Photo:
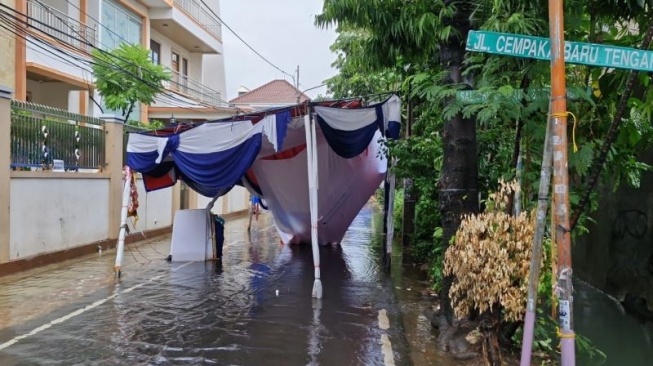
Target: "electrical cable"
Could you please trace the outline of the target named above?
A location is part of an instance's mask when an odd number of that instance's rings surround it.
[[[257,51],[250,45],[239,35],[227,24],[206,4],[204,0],[200,0],[201,4],[209,11],[235,36],[247,47],[263,60],[271,66],[279,71],[284,74],[291,77],[294,85],[296,83],[295,76],[281,69],[281,68],[274,64]]]
[[[76,57],[56,46],[42,40],[37,37],[32,37],[36,40],[50,47],[54,50],[77,61],[90,65],[97,65],[107,67],[113,70],[123,72],[150,87],[159,87],[152,83],[142,79],[142,78],[121,68],[117,63],[99,62],[92,61],[84,58]],[[49,37],[54,39],[92,58],[91,54],[80,49],[60,38],[52,35],[42,30],[28,24],[28,21],[21,20],[5,11],[0,11],[0,16],[8,24],[20,29],[25,28],[17,26],[16,22],[20,22],[37,30]],[[178,104],[173,106],[182,108],[190,111],[197,112],[197,110],[187,106],[187,101],[180,99],[177,95],[163,90],[160,94],[169,98],[169,100],[174,100],[185,104]],[[9,8],[16,13],[23,15],[29,20],[33,20],[37,23],[51,29],[58,30],[32,17],[26,16],[22,13]],[[33,40],[10,29],[6,28],[5,29],[17,36],[18,36],[35,45]],[[215,109],[215,106],[200,102],[199,104],[209,108]],[[13,21],[9,20],[1,14],[5,14],[14,19]],[[100,50],[105,54],[112,56],[110,53]],[[0,7],[8,8],[8,7],[0,3]],[[37,45],[41,49],[46,50],[42,47]],[[84,69],[80,67],[81,70],[89,71]],[[71,63],[67,59],[66,63]],[[62,60],[64,59],[59,55]],[[125,61],[129,63],[126,59]],[[89,44],[91,46],[97,48]]]
[[[66,0],[67,3],[71,5],[81,13],[94,22],[102,27],[121,40],[125,43],[131,43],[123,37],[105,25],[73,3],[69,0]],[[201,93],[196,90],[190,89],[186,86],[184,86],[178,82],[172,82],[189,90]],[[218,101],[227,105],[229,105],[229,102],[222,99],[223,98],[218,98]],[[98,41],[99,44],[107,49],[109,49],[106,44],[104,44],[100,41]],[[121,60],[124,62],[129,62],[126,60]],[[95,47],[91,44],[88,44],[92,47]]]
[[[34,18],[10,8],[0,3],[0,7],[7,8],[27,18],[27,20],[23,20],[11,15],[5,11],[0,11],[0,14],[4,13],[14,19],[14,26],[16,26],[16,22],[22,23],[39,31],[47,36],[56,40],[92,58],[92,54],[77,47],[61,38],[54,36],[39,28],[29,24],[28,20],[32,20],[41,25],[52,30],[59,31],[59,30]],[[138,65],[130,61],[110,53],[97,47],[91,43],[83,39],[72,37],[71,38],[89,46],[108,56],[107,62],[111,62],[113,58],[117,59],[134,66],[138,67]],[[130,73],[131,76],[151,87],[159,88],[153,84],[148,82],[137,75]],[[175,95],[165,91],[161,92],[171,97],[184,103],[188,103]],[[119,64],[113,62],[113,70],[126,72],[125,70],[121,69]],[[199,104],[209,108],[216,108],[216,106],[201,102]],[[184,88],[201,94],[201,91],[186,87]],[[78,59],[78,61],[88,63],[88,60]],[[95,64],[106,67],[107,63],[101,65],[95,61]],[[60,49],[54,46],[50,45],[58,51],[62,51]],[[227,103],[224,100],[218,99],[220,102]],[[184,86],[178,83],[177,83],[179,86]]]

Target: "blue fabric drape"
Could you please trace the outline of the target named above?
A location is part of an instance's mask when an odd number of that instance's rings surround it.
[[[224,151],[202,154],[194,154],[179,152],[173,153],[175,164],[187,183],[192,182],[197,186],[196,192],[208,197],[214,197],[223,189],[233,187],[241,178],[253,163],[261,147],[262,141],[262,134],[257,134],[244,143],[233,148]]]
[[[375,108],[377,118],[376,122],[362,128],[356,130],[350,131],[339,130],[332,127],[318,114],[317,117],[318,122],[327,142],[334,152],[345,159],[349,159],[357,156],[365,151],[369,145],[376,131],[380,130],[384,133],[383,120],[383,114],[380,106]]]
[[[281,151],[283,147],[283,143],[285,139],[287,132],[288,125],[291,120],[291,114],[290,110],[287,110],[276,114],[277,143],[277,151]]]
[[[157,150],[155,150],[151,152],[141,153],[127,153],[127,165],[132,169],[136,171],[144,173],[148,173],[156,169],[160,165],[155,162],[159,155]]]

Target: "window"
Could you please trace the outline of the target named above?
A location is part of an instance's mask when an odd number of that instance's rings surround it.
[[[116,48],[122,43],[142,44],[142,19],[139,15],[132,12],[112,0],[103,0],[100,5],[101,7],[101,14],[100,21],[103,26],[99,28],[100,32],[100,47],[105,50],[110,50]],[[129,118],[133,120],[140,120],[140,105],[137,103]],[[104,102],[101,103],[105,114],[114,114],[121,115],[121,111],[117,111],[111,110],[105,106]]]
[[[161,45],[157,42],[153,40],[150,40],[150,48],[151,58],[152,62],[156,64],[160,64],[160,59]]]
[[[101,5],[102,9],[101,16],[101,22],[103,26],[100,29],[100,41],[102,49],[112,49],[118,47],[122,42],[126,42],[134,44],[141,44],[142,28],[142,19],[136,14],[128,10],[111,0],[104,0]]]

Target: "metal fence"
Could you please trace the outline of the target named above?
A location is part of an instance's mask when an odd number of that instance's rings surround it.
[[[54,160],[63,160],[65,170],[76,171],[80,169],[103,169],[105,165],[105,141],[106,137],[104,121],[96,118],[85,116],[46,106],[20,101],[12,101],[11,124],[11,165],[13,169],[29,169],[38,168],[46,170],[52,169]]]

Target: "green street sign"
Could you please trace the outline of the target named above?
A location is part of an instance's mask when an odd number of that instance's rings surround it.
[[[646,71],[653,71],[653,51],[648,51],[624,47],[565,41],[565,62],[573,64],[579,64],[604,67]],[[551,60],[550,39],[546,38],[513,34],[482,31],[469,31],[466,48],[469,51],[511,56],[544,60]]]
[[[473,104],[486,103],[490,95],[490,93],[486,91],[472,90],[456,91],[456,100],[466,105]],[[550,94],[550,88],[544,87],[545,88],[530,89],[527,93],[527,97],[532,100],[543,99],[549,98]],[[521,95],[520,90],[515,89],[510,96],[512,98],[516,101],[518,101]],[[579,96],[575,93],[568,90],[567,95],[568,99],[579,99]]]

